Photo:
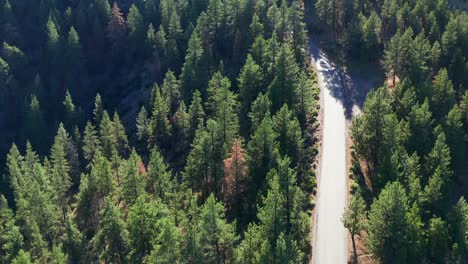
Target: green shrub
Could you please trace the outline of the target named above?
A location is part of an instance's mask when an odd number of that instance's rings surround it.
[[[314,169],[310,169],[308,173],[307,179],[305,184],[305,188],[308,193],[315,193],[314,191],[317,185],[315,173],[315,171]]]
[[[351,193],[353,194],[359,189],[359,185],[356,181],[352,180],[350,182]]]
[[[309,206],[312,211],[315,207],[315,203],[316,205],[315,199],[310,198],[312,199],[309,200]]]

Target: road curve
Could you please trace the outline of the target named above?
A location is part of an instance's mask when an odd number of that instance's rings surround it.
[[[318,175],[318,194],[316,202],[317,206],[315,218],[313,250],[313,258],[312,262],[315,264],[341,264],[347,262],[347,233],[341,221],[341,219],[346,203],[347,188],[346,182],[347,178],[346,167],[346,128],[345,109],[343,105],[343,91],[342,82],[338,71],[333,64],[321,50],[310,41],[309,45],[309,49],[311,56],[311,60],[317,71],[318,82],[321,88],[322,122],[322,141],[321,152]]]

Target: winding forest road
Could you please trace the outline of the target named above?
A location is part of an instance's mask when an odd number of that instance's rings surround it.
[[[316,202],[317,206],[316,211],[314,227],[313,256],[312,264],[343,264],[347,262],[347,233],[341,221],[342,214],[346,205],[347,186],[346,159],[346,122],[342,82],[339,72],[325,54],[311,41],[309,41],[309,51],[311,55],[311,60],[316,69],[318,77],[318,83],[321,88],[322,122],[322,141],[321,152],[318,175],[318,194]]]

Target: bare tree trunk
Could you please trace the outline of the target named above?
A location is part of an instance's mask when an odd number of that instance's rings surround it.
[[[356,264],[358,263],[357,251],[355,241],[355,237],[353,234],[352,236],[353,252],[354,252],[353,263]]]

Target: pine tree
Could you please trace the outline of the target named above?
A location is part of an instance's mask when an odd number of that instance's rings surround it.
[[[161,94],[160,88],[156,84],[154,87],[155,95],[153,105],[151,121],[151,143],[158,147],[163,148],[167,146],[166,138],[170,135],[170,125],[168,117],[169,111],[168,106]]]
[[[90,175],[82,174],[79,189],[77,196],[77,205],[78,217],[77,217],[79,226],[85,231],[87,235],[92,234],[97,230],[100,215],[99,214],[104,204],[104,198],[113,192],[115,183],[111,173],[111,163],[102,155],[100,151],[97,151],[94,156],[91,164],[89,164],[90,170]]]
[[[32,145],[37,149],[43,151],[45,148],[45,143],[43,139],[43,134],[46,130],[46,125],[42,109],[40,104],[36,96],[32,94],[25,121],[24,126],[24,130],[26,134],[25,137],[29,139]]]
[[[247,158],[248,169],[254,183],[252,187],[256,190],[260,190],[264,188],[263,183],[269,170],[276,164],[279,155],[278,150],[278,144],[276,140],[276,133],[273,129],[273,125],[270,118],[265,118],[253,134],[247,146]]]
[[[270,62],[268,57],[269,55],[268,44],[267,40],[265,40],[261,35],[256,37],[254,41],[250,50],[250,53],[255,62],[262,67],[263,72],[266,77],[271,77],[267,74],[269,74],[269,69],[270,65],[269,64]]]
[[[384,52],[383,64],[386,71],[387,75],[392,77],[393,84],[395,84],[397,77],[402,79],[406,76],[403,76],[403,70],[405,66],[401,60],[406,57],[406,56],[409,51],[407,45],[404,45],[402,39],[403,39],[402,34],[398,31],[390,40],[387,47]]]
[[[293,229],[293,219],[296,218],[297,212],[301,208],[303,199],[304,198],[300,190],[297,185],[296,174],[295,170],[290,168],[291,164],[291,160],[287,155],[282,158],[278,159],[277,169],[272,169],[267,176],[268,179],[274,177],[278,174],[280,186],[280,190],[283,195],[285,199],[284,204],[286,219],[285,231],[287,235],[291,234],[291,230]]]
[[[71,215],[68,215],[67,220],[65,227],[65,231],[63,244],[63,248],[66,253],[70,256],[70,260],[79,262],[82,258],[84,242],[84,238],[83,235],[78,228],[71,217]]]
[[[304,56],[306,55],[303,51],[304,48],[307,47],[307,33],[303,17],[304,17],[303,10],[299,2],[293,2],[290,8],[289,15],[289,23],[291,28],[292,34],[292,48],[295,55],[296,60],[301,66],[305,61],[306,57]]]
[[[432,46],[431,51],[431,55],[430,55],[432,67],[437,70],[440,66],[441,54],[442,52],[439,41],[435,41]]]
[[[123,166],[123,173],[121,181],[121,189],[122,195],[125,201],[130,205],[134,203],[138,197],[145,192],[144,187],[145,189],[145,183],[144,174],[143,176],[139,169],[139,163],[142,161],[134,149],[133,149],[128,160],[127,160]]]
[[[90,181],[92,187],[94,192],[93,194],[96,194],[97,199],[103,199],[114,192],[115,180],[121,180],[118,178],[114,180],[114,173],[112,166],[113,164],[107,159],[99,152],[97,152],[92,164],[91,171],[89,175]],[[102,201],[98,201],[97,204],[99,208],[96,212],[97,214],[101,208]]]
[[[355,235],[360,235],[361,231],[365,228],[365,222],[367,218],[366,205],[364,200],[358,191],[351,199],[348,208],[344,212],[342,217],[342,221],[346,229],[347,228],[351,235],[353,245],[354,257],[354,263],[357,263],[357,253],[355,239]]]
[[[140,144],[141,144],[141,148],[146,148],[150,135],[150,119],[148,118],[148,114],[145,107],[143,106],[138,114],[136,122],[137,132],[136,131],[137,138]]]
[[[343,6],[344,1],[336,0],[328,1],[324,0],[320,0],[315,3],[315,7],[317,14],[324,24],[330,27],[333,31],[335,41],[339,37],[338,33],[342,31],[345,10]]]
[[[127,219],[129,235],[130,257],[131,261],[139,262],[150,253],[153,248],[152,244],[157,236],[160,229],[158,226],[158,221],[162,213],[161,205],[158,205],[155,200],[150,200],[148,196],[142,195],[136,200],[135,204],[130,207],[129,210]]]
[[[65,47],[66,69],[67,69],[66,76],[66,84],[76,95],[79,91],[80,85],[82,79],[86,79],[85,71],[83,67],[84,65],[84,58],[79,36],[77,32],[73,26],[70,29]],[[81,78],[77,78],[78,75]]]
[[[8,203],[4,196],[0,194],[0,246],[1,244],[0,262],[5,263],[11,262],[23,245],[23,237],[18,226],[16,225],[14,216],[13,211],[9,208]]]
[[[377,13],[373,12],[367,19],[363,16],[360,17],[361,23],[362,40],[367,50],[367,56],[369,59],[373,59],[379,54],[381,41],[380,35],[381,25],[381,21]]]
[[[60,245],[53,245],[52,248],[51,256],[51,260],[50,263],[55,264],[57,264],[68,263],[69,261],[68,255],[63,252]]]
[[[276,114],[273,118],[273,129],[277,134],[277,138],[279,145],[280,154],[289,156],[291,159],[293,164],[296,165],[302,157],[303,153],[303,141],[301,129],[298,121],[293,115],[292,111],[288,109],[288,105],[284,105]]]
[[[242,65],[242,60],[245,55],[245,48],[244,46],[245,38],[242,34],[239,29],[236,28],[235,30],[233,43],[232,46],[232,64],[230,65],[233,70],[233,72],[238,72]]]
[[[179,82],[172,71],[168,71],[165,76],[162,87],[161,88],[161,95],[163,99],[166,103],[169,110],[169,113],[171,116],[176,112],[179,105],[181,99],[180,84]]]
[[[465,91],[460,100],[459,105],[461,111],[463,124],[465,129],[467,129],[468,127],[468,91]]]
[[[431,11],[428,17],[428,25],[430,25],[430,29],[428,30],[429,34],[429,38],[431,39],[431,43],[432,42],[439,40],[441,36],[440,31],[439,25],[438,25],[436,16],[435,15],[434,11]],[[430,22],[431,21],[433,22]]]
[[[406,239],[400,239],[408,233],[407,204],[407,199],[406,194],[400,183],[390,183],[381,192],[378,199],[373,203],[369,214],[368,237],[369,248],[374,255],[382,262],[391,261],[406,262],[408,249],[411,242]],[[399,230],[399,232],[394,232],[394,230]]]
[[[460,252],[455,252],[455,258],[462,259],[465,252],[466,252],[468,244],[468,233],[466,232],[468,225],[468,205],[465,199],[462,196],[454,206],[453,211],[450,215],[451,230],[451,234],[453,238],[454,244],[456,243],[461,248]]]
[[[256,14],[254,14],[252,18],[252,21],[249,27],[250,39],[251,42],[253,42],[257,37],[262,36],[264,31],[264,27],[260,20],[259,16]]]
[[[2,25],[2,29],[0,31],[0,35],[1,33],[2,37],[0,37],[0,41],[5,41],[6,42],[13,43],[17,42],[20,38],[18,30],[18,23],[14,13],[13,12],[11,4],[9,0],[3,1],[3,5],[0,9],[1,11],[2,9],[2,17],[3,17],[0,21]]]
[[[21,233],[23,234],[25,243],[25,248],[29,248],[31,253],[38,258],[42,257],[46,258],[48,254],[47,249],[47,242],[43,238],[40,232],[38,225],[34,219],[26,211],[25,207],[27,206],[27,202],[24,200],[20,200],[17,204],[22,207],[19,207],[16,215],[19,225],[21,229]],[[18,255],[21,255],[21,249]],[[14,259],[13,263],[16,261]]]
[[[406,236],[409,242],[408,257],[408,262],[415,263],[419,262],[422,257],[424,253],[424,249],[426,245],[425,236],[424,238],[425,233],[423,220],[421,218],[421,210],[420,210],[417,202],[413,202],[413,204],[409,206],[409,212],[407,212],[408,230]]]
[[[154,245],[154,249],[148,257],[148,261],[152,263],[159,263],[163,264],[178,263],[182,262],[180,243],[181,243],[181,235],[179,230],[172,219],[168,217],[165,217],[160,219],[157,223],[160,231],[155,240],[153,241]]]
[[[303,252],[306,252],[310,242],[307,238],[307,230],[309,230],[309,216],[302,210],[305,208],[307,199],[305,194],[298,185],[297,180],[297,174],[295,169],[291,169],[291,159],[286,155],[284,158],[278,160],[278,164],[277,169],[271,169],[267,177],[269,179],[279,176],[280,188],[281,193],[285,197],[283,206],[284,206],[286,215],[285,222],[285,229],[284,233],[286,242],[286,255],[288,259],[302,258]]]
[[[396,116],[391,113],[391,108],[389,94],[385,88],[380,88],[377,90],[369,93],[364,106],[364,114],[360,117],[354,119],[351,130],[352,136],[355,141],[356,152],[360,157],[364,159],[367,164],[369,172],[371,176],[373,185],[381,189],[389,179],[388,170],[382,168],[388,165],[391,155],[392,148],[396,145],[396,136],[394,132],[397,128],[397,123]]]
[[[194,141],[192,145],[192,149],[188,157],[184,175],[185,182],[190,186],[195,186],[195,190],[202,190],[202,198],[207,198],[209,193],[213,192],[217,197],[220,193],[223,173],[223,161],[225,154],[224,144],[221,124],[212,119],[208,119],[206,128],[201,126],[198,128]],[[198,182],[202,184],[195,184]]]
[[[91,220],[91,216],[92,198],[93,200],[92,191],[89,182],[88,178],[89,178],[86,174],[82,174],[81,176],[79,190],[76,196],[77,201],[76,204],[77,218],[77,222],[79,227],[87,227],[82,229],[85,233],[92,229]]]
[[[181,67],[181,55],[179,49],[179,44],[182,37],[182,31],[180,23],[180,17],[175,7],[170,17],[169,22],[167,29],[167,41],[166,52],[167,58],[171,58],[168,62],[168,70],[173,70],[171,69],[177,70]]]
[[[6,160],[6,167],[8,172],[6,180],[9,184],[13,192],[15,199],[15,203],[18,204],[19,200],[29,191],[25,187],[28,182],[25,180],[21,166],[22,162],[23,162],[24,158],[19,151],[16,145],[14,143],[8,153]]]
[[[240,244],[240,245],[236,247],[235,254],[237,263],[253,263],[255,262],[258,250],[261,246],[261,242],[264,241],[258,225],[250,224],[244,234],[244,238]]]
[[[0,57],[0,88],[2,92],[0,96],[0,101],[2,104],[2,109],[7,112],[8,106],[12,105],[11,101],[14,97],[14,80],[13,76],[11,76],[10,68],[7,62]]]
[[[163,26],[161,24],[159,28],[159,29],[155,36],[154,35],[154,39],[150,39],[151,43],[153,43],[153,46],[157,53],[155,54],[158,56],[160,63],[160,71],[163,72],[167,71],[168,66],[167,66],[169,58],[168,59],[167,52],[167,35],[165,30]]]
[[[224,214],[224,208],[222,204],[216,201],[213,195],[210,195],[201,210],[200,215],[200,240],[203,257],[209,263],[221,263],[232,262],[234,245],[237,242],[238,238],[235,232],[235,225],[226,222]]]
[[[235,0],[227,3],[227,22],[229,27],[235,29],[239,28],[241,24],[241,20],[244,6],[244,2],[239,0]]]
[[[255,131],[260,125],[264,118],[269,117],[270,117],[270,114],[271,102],[269,98],[266,94],[260,93],[253,103],[252,104],[252,110],[248,115],[250,120],[251,126],[251,131]]]
[[[29,252],[26,252],[21,249],[16,257],[13,259],[12,264],[30,264],[35,263],[31,260],[31,256]]]
[[[273,175],[268,181],[269,188],[267,194],[263,199],[263,206],[259,208],[258,217],[260,221],[260,232],[262,232],[263,237],[267,238],[266,240],[268,244],[268,252],[273,260],[278,257],[280,257],[276,254],[276,249],[280,235],[285,231],[286,225],[286,211],[284,205],[285,199],[283,195],[280,190],[280,181],[278,175]]]
[[[88,121],[85,128],[83,141],[83,145],[82,149],[83,151],[83,155],[88,164],[93,160],[96,152],[101,151],[102,151],[99,138],[96,130],[92,123]]]
[[[127,17],[128,33],[129,47],[132,51],[132,54],[136,55],[138,59],[144,49],[139,48],[144,42],[145,37],[144,20],[139,9],[133,3],[129,10]],[[121,26],[122,21],[118,24]]]
[[[245,197],[245,191],[248,179],[247,178],[248,173],[244,150],[242,146],[243,144],[240,139],[236,139],[231,149],[230,154],[228,158],[224,160],[224,176],[223,191],[224,201],[227,207],[232,209],[235,213],[236,216],[242,201]]]
[[[77,152],[77,154],[80,154],[82,153],[83,142],[82,141],[82,136],[79,129],[78,125],[75,125],[73,129],[72,137],[72,141],[75,146],[76,146]],[[79,153],[78,152],[79,150],[81,152]]]
[[[156,33],[154,27],[152,23],[150,23],[148,27],[148,29],[146,33],[146,41],[145,39],[146,50],[145,54],[152,56],[154,56],[154,61],[158,63],[159,63],[160,52],[158,51],[157,46]],[[160,65],[156,65],[156,69],[160,67]]]
[[[426,185],[422,194],[422,199],[423,205],[425,205],[430,212],[438,214],[442,213],[443,209],[447,207],[448,184],[448,180],[445,178],[443,178],[442,172],[438,166],[433,174],[429,179],[427,185]]]
[[[29,64],[28,58],[24,52],[16,46],[8,44],[7,42],[4,42],[2,48],[2,52],[1,50],[2,57],[8,64],[13,74],[16,78],[25,78],[27,75],[28,64]]]
[[[395,92],[394,99],[392,102],[392,107],[394,108],[398,118],[402,119],[408,116],[414,106],[419,103],[417,100],[414,86],[411,84],[409,79],[405,79],[395,85]]]
[[[222,49],[223,45],[221,44],[224,39],[225,29],[226,24],[225,7],[225,3],[219,0],[210,0],[208,7],[206,11],[208,21],[210,42],[214,48],[214,54],[215,62],[219,58],[218,53]]]
[[[208,183],[210,179],[211,162],[210,164],[211,149],[209,145],[209,136],[204,126],[200,126],[197,130],[192,144],[192,148],[187,159],[187,164],[185,168],[184,175],[184,183],[191,188],[194,192],[198,191],[202,191],[202,196],[205,197],[209,194],[208,187],[209,189]]]
[[[276,31],[273,31],[271,38],[267,40],[266,46],[265,63],[264,67],[264,72],[267,77],[267,79],[274,79],[276,73],[275,68],[276,64],[280,66],[280,63],[278,61],[278,57],[280,50],[281,46],[282,47],[280,42],[278,41],[278,37]],[[292,57],[289,58],[292,59]]]
[[[80,39],[78,34],[74,27],[72,26],[69,31],[67,41],[66,52],[67,50],[67,59],[70,66],[74,65],[80,65],[82,61],[83,57],[82,50],[80,42]]]
[[[239,126],[237,112],[237,103],[234,94],[229,90],[230,86],[229,80],[221,75],[221,73],[216,72],[210,81],[208,87],[209,97],[208,102],[211,115],[218,123],[221,127],[221,138],[223,146],[226,150],[232,143],[238,133]]]
[[[272,23],[275,27],[276,33],[278,35],[281,42],[282,43],[286,42],[286,41],[289,37],[291,31],[290,27],[291,25],[288,20],[289,14],[289,10],[286,1],[281,1],[280,7],[278,8],[277,12],[273,12],[272,14],[277,16],[278,17],[274,20],[272,18],[272,21],[276,20],[276,24],[275,22]],[[272,10],[271,7],[269,11]]]
[[[432,263],[445,263],[447,258],[450,244],[450,239],[447,227],[447,223],[440,218],[432,218],[429,223],[428,236],[429,240],[428,251],[429,258]]]
[[[40,166],[40,161],[39,157],[35,151],[33,149],[32,145],[28,142],[26,142],[26,151],[24,157],[24,162],[20,163],[22,170],[23,174],[26,179],[31,178],[41,183],[45,183],[46,179],[39,177],[38,172],[36,166]],[[47,167],[48,163],[44,162],[45,167]]]
[[[250,111],[253,102],[260,92],[264,92],[263,82],[264,80],[263,74],[260,66],[255,63],[251,55],[248,55],[245,65],[242,69],[238,79],[239,85],[239,95],[241,102],[241,111],[242,109],[241,118],[243,127],[248,128],[247,124],[248,120],[247,116]],[[246,129],[244,131],[248,132],[250,129]]]
[[[282,33],[279,20],[285,16],[281,16],[278,6],[279,2],[274,4],[270,4],[270,6],[265,6],[266,10],[267,8],[266,15],[266,20],[265,24],[266,30],[266,35],[271,36],[275,35],[276,38],[278,36],[278,32]],[[279,39],[280,39],[282,43],[284,39],[282,35],[280,35]]]
[[[190,134],[189,141],[194,138],[195,134],[195,132],[199,127],[200,125],[204,126],[205,113],[203,108],[203,104],[201,96],[201,93],[197,90],[195,90],[192,96],[192,101],[190,106],[189,107],[189,116],[190,130]]]
[[[195,89],[200,89],[206,86],[207,80],[204,73],[206,73],[202,63],[204,52],[201,39],[195,30],[192,34],[188,43],[188,47],[187,52],[185,58],[185,62],[182,69],[181,77],[180,77],[184,93],[185,100],[188,100],[190,96],[191,96]]]
[[[171,177],[171,173],[164,162],[163,158],[161,154],[155,146],[152,151],[150,157],[147,174],[147,189],[151,191],[155,196],[160,198],[163,201],[167,203],[172,193],[174,188],[173,183]]]
[[[66,93],[65,98],[63,102],[64,108],[64,117],[65,127],[69,130],[73,128],[73,126],[77,125],[77,113],[76,108],[73,102],[73,100],[68,90],[67,89]]]
[[[100,128],[101,121],[103,117],[104,108],[103,105],[100,94],[98,93],[95,98],[93,113],[93,119],[95,123],[96,127]]]
[[[223,123],[215,120],[209,119],[206,126],[208,145],[210,152],[209,160],[210,162],[210,175],[209,184],[210,182],[212,192],[214,193],[216,197],[220,198],[221,188],[222,184],[223,170],[223,161],[226,156],[227,152],[228,144],[224,139],[224,128]]]
[[[274,113],[281,108],[283,104],[287,104],[292,106],[295,98],[295,92],[298,81],[298,76],[299,70],[298,66],[295,61],[294,56],[289,46],[285,44],[283,44],[278,54],[278,57],[274,65],[273,69],[275,76],[269,87],[269,91],[272,104],[272,109]]]
[[[421,32],[411,40],[410,44],[410,48],[412,49],[407,60],[403,60],[409,65],[407,66],[408,72],[408,76],[413,82],[417,83],[421,83],[425,81],[429,76],[429,64],[431,60],[430,56],[431,54],[431,46],[428,39],[426,39],[425,34]],[[421,89],[418,95],[419,98],[423,98],[425,96],[431,96],[430,90],[426,89]]]
[[[102,149],[104,156],[109,159],[114,155],[117,153],[117,140],[116,136],[114,132],[114,124],[111,120],[106,110],[103,114],[102,116],[102,120],[100,121],[99,132]]]
[[[448,73],[446,69],[441,69],[435,78],[433,86],[433,94],[431,98],[431,108],[434,114],[435,120],[443,120],[456,103],[455,97],[455,93],[453,85],[448,76]]]
[[[117,55],[125,45],[126,38],[127,32],[127,28],[125,20],[121,11],[117,3],[118,2],[114,2],[110,15],[109,21],[107,27],[107,35],[111,43],[114,54]]]
[[[117,112],[114,112],[112,123],[113,123],[113,131],[116,141],[116,146],[117,150],[120,155],[121,156],[125,157],[129,154],[129,149],[128,140],[125,128],[121,122],[119,116]]]
[[[446,143],[446,138],[445,133],[441,130],[436,137],[436,140],[432,149],[427,158],[427,174],[431,175],[439,168],[442,174],[441,176],[444,180],[448,180],[452,179],[453,172],[451,169],[451,159],[450,150]],[[436,128],[435,131],[440,130]]]
[[[47,245],[58,239],[63,230],[63,213],[62,204],[56,200],[58,196],[54,193],[54,186],[44,186],[36,181],[32,181],[29,187],[27,195],[18,200],[16,217],[24,237],[25,247],[29,249],[33,256],[44,259],[48,258],[49,253],[47,249]],[[35,170],[41,173],[45,173],[44,169],[37,164]],[[30,178],[32,175],[28,175]]]
[[[117,207],[113,203],[110,199],[106,199],[106,203],[104,208],[101,212],[101,220],[99,224],[99,230],[94,239],[93,238],[94,244],[99,253],[99,259],[106,262],[119,264],[126,263],[126,259],[128,250],[128,233],[125,222],[121,218],[121,213]]]
[[[182,223],[182,227],[187,231],[182,234],[183,247],[182,248],[182,255],[187,262],[191,264],[200,263],[203,259],[201,248],[200,238],[199,213],[199,208],[197,205],[196,197],[190,192],[188,197],[187,204],[187,215],[184,219]]]
[[[466,148],[464,143],[466,142],[464,134],[462,119],[462,114],[459,107],[456,104],[450,111],[447,116],[445,123],[445,127],[444,129],[447,136],[447,145],[449,146],[452,157],[452,163],[454,168],[458,167],[463,161],[464,155]]]
[[[316,111],[316,98],[318,97],[319,91],[317,84],[317,79],[316,75],[312,74],[309,75],[303,72],[301,72],[299,76],[299,83],[296,90],[294,108],[292,105],[291,107],[295,112],[302,127],[306,124],[306,120]]]
[[[59,126],[57,134],[54,140],[54,143],[51,149],[51,174],[51,184],[53,188],[55,194],[55,198],[58,203],[61,207],[63,212],[65,218],[65,213],[67,209],[67,205],[68,199],[67,193],[71,185],[70,169],[70,165],[67,159],[66,152],[67,144],[69,144],[70,138],[62,123]]]
[[[50,59],[49,61],[50,65],[49,65],[52,69],[56,70],[50,72],[52,78],[57,77],[59,76],[54,76],[54,73],[61,70],[60,66],[62,66],[62,61],[59,60],[60,44],[60,36],[58,32],[57,26],[54,20],[50,15],[47,22],[47,53]]]
[[[174,10],[171,5],[172,2],[167,0],[162,0],[164,1],[160,1],[159,6],[160,11],[161,15],[161,26],[163,26],[166,30],[168,27],[170,18]]]
[[[408,120],[410,131],[410,135],[408,141],[408,150],[411,154],[411,152],[416,151],[419,156],[425,156],[430,150],[430,144],[432,140],[432,114],[429,110],[429,104],[427,99],[422,105],[414,105],[411,110],[408,116]]]
[[[174,115],[173,120],[174,118],[173,133],[176,147],[176,151],[180,153],[185,153],[191,141],[190,134],[190,116],[183,100],[180,104],[179,108]]]

